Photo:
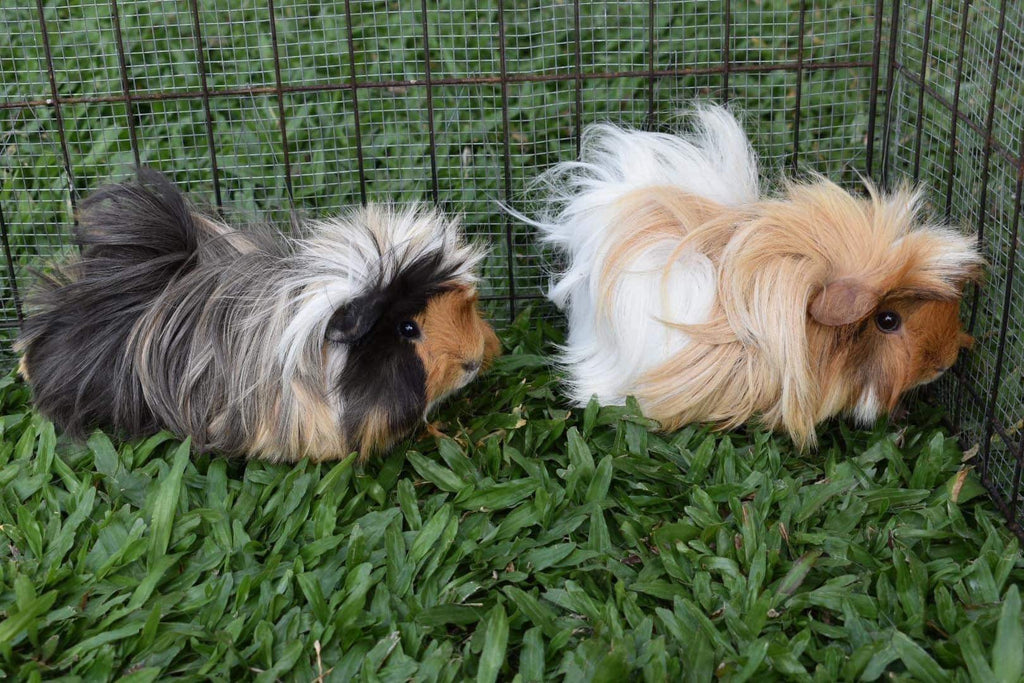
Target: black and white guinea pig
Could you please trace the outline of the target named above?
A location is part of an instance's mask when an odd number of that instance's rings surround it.
[[[420,205],[403,209],[371,204],[334,219],[307,223],[290,239],[268,229],[237,229],[197,210],[165,176],[143,169],[136,180],[99,189],[81,204],[75,235],[82,254],[56,265],[41,281],[16,346],[37,409],[71,435],[80,438],[96,427],[133,437],[165,428],[192,441],[198,449],[281,461],[337,459],[357,450],[362,456],[388,449],[417,426],[438,402],[469,383],[499,352],[499,340],[479,313],[476,269],[483,252],[463,241],[456,222]]]

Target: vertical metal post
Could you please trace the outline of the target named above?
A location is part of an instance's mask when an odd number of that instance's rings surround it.
[[[502,104],[502,155],[505,160],[505,185],[503,189],[502,198],[506,205],[510,203],[512,196],[512,148],[509,121],[509,89],[508,66],[505,53],[505,0],[498,0],[498,53],[501,60]],[[505,224],[505,246],[508,251],[509,307],[509,323],[515,321],[516,311],[515,286],[515,240],[512,233],[512,221],[509,217],[508,212],[503,211]]]
[[[655,79],[656,57],[656,5],[655,0],[649,0],[648,5],[648,72],[647,76],[648,94],[648,108],[645,123],[645,129],[652,130],[655,125]]]
[[[128,75],[124,44],[117,0],[110,0],[111,14],[115,35],[119,66],[121,85],[125,103],[127,124],[129,133],[129,138],[136,167],[141,166],[140,153],[137,136],[134,107]]]
[[[211,163],[213,186],[216,204],[219,209],[223,207],[219,178],[219,173],[213,129],[213,122],[205,59],[201,28],[201,23],[197,0],[190,0],[190,5],[193,22],[193,29],[196,59],[199,72],[207,138],[208,152]]]
[[[57,85],[55,70],[43,5],[43,0],[36,0],[37,9],[41,35],[47,66],[47,70],[51,93],[51,102],[53,109],[69,191],[69,199],[73,209],[77,204],[77,190],[65,130],[59,92]]]
[[[10,245],[8,231],[2,208],[0,205],[0,238],[2,242],[12,294],[15,305],[16,314],[19,324],[23,321],[23,313],[12,252]]]
[[[965,48],[969,19],[969,11],[973,0],[964,0],[962,7],[961,24],[954,82],[954,90],[951,115],[950,116],[950,144],[948,149],[947,168],[947,182],[944,213],[946,220],[950,219],[952,212],[952,200],[957,156],[960,95],[963,72],[963,67]]]
[[[731,0],[724,0],[723,9],[723,39],[721,53],[722,69],[722,82],[720,96],[722,103],[728,103],[730,99],[731,48]]]
[[[918,91],[917,114],[917,125],[915,137],[913,166],[912,177],[915,183],[920,179],[920,162],[924,125],[924,100],[931,35],[931,27],[933,12],[933,0],[926,0],[926,12],[924,30],[924,36],[920,69],[920,87]]]
[[[1008,0],[1001,1],[994,52],[988,104],[985,122],[985,131],[982,162],[981,186],[976,221],[979,247],[984,244],[984,233],[992,150],[994,118],[999,81],[999,74]],[[980,287],[974,286],[971,298],[971,310],[968,331],[973,333],[980,299]],[[983,476],[987,475],[987,462],[983,462]]]
[[[890,145],[893,135],[892,130],[892,106],[895,89],[895,72],[897,61],[897,52],[899,28],[900,0],[893,0],[889,41],[889,55],[886,84],[886,103],[885,120],[883,129],[884,133],[882,155],[882,168],[881,175],[883,187],[889,187]]]
[[[1001,383],[1009,318],[1010,317],[1016,259],[1018,231],[1021,212],[1022,192],[1024,188],[1024,141],[1022,138],[1018,154],[1017,177],[1014,198],[1014,206],[1006,269],[1006,280],[1003,299],[996,356],[992,382],[984,420],[981,460],[983,467],[983,475],[987,477],[990,459],[990,443],[993,435],[995,412]],[[1011,444],[1006,444],[1007,449],[1012,449]],[[1024,443],[1024,436],[1020,439]]]
[[[944,216],[947,221],[951,220],[953,191],[956,168],[957,152],[960,96],[966,39],[969,23],[969,12],[972,0],[964,0],[962,8],[961,22],[954,85],[954,91],[950,123],[950,133],[947,162],[947,177]],[[957,374],[958,380],[953,398],[952,415],[952,423],[955,429],[959,430],[962,418],[964,397],[964,380]]]
[[[582,122],[582,99],[583,77],[582,73],[581,14],[580,0],[573,0],[574,28],[574,64],[575,98],[574,121],[574,130],[577,159],[581,154]]]
[[[429,135],[429,152],[431,172],[431,198],[435,205],[439,200],[439,188],[437,166],[433,98],[433,84],[431,68],[431,56],[428,27],[428,9],[427,0],[421,0],[422,28],[423,52],[426,87],[426,100]]]
[[[350,68],[351,98],[353,110],[354,126],[354,135],[356,148],[357,166],[359,179],[361,204],[366,205],[367,201],[366,180],[361,133],[357,72],[353,26],[350,0],[345,0],[344,4],[347,30],[347,38]]]
[[[267,0],[270,24],[274,68],[279,130],[281,137],[286,188],[291,212],[293,218],[295,209],[288,137],[287,132],[283,86],[280,61],[274,0]]]
[[[508,86],[504,6],[505,0],[498,0],[498,16],[501,104],[502,116],[504,176],[503,199],[506,204],[511,202],[511,154]],[[506,238],[509,315],[509,321],[514,322],[517,312],[515,273],[515,260],[513,226],[507,212],[502,212]]]
[[[807,2],[803,0],[800,5],[798,29],[798,50],[796,68],[795,104],[794,109],[793,136],[793,146],[790,164],[793,173],[798,171],[801,115],[802,93],[803,67]]]
[[[881,52],[882,18],[884,7],[884,0],[876,0],[874,16],[875,22],[872,51],[867,139],[865,170],[867,177],[873,177],[873,166],[875,146],[875,132],[876,124]]]

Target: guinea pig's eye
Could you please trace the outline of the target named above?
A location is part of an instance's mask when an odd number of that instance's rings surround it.
[[[398,331],[401,336],[407,339],[415,339],[419,337],[420,333],[419,326],[414,321],[406,320],[399,323],[398,327]]]
[[[899,314],[893,311],[879,311],[875,317],[875,323],[879,330],[885,333],[892,333],[897,331],[901,325],[901,318]]]

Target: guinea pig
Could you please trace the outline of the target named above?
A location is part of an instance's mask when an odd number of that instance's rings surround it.
[[[81,203],[74,235],[82,251],[43,276],[15,347],[36,408],[69,434],[80,438],[96,427],[132,438],[165,428],[192,441],[198,449],[277,461],[338,459],[358,450],[363,457],[389,448],[415,428],[438,402],[469,383],[500,350],[498,338],[479,313],[476,268],[484,254],[461,239],[457,222],[421,205],[402,209],[372,204],[335,219],[305,223],[289,238],[267,228],[238,229],[198,210],[161,174],[143,169],[136,180],[101,188]]]
[[[979,279],[983,265],[974,237],[922,219],[920,193],[903,188],[887,194],[867,183],[867,197],[857,197],[819,176],[805,182],[783,181],[776,195],[761,192],[757,158],[739,123],[727,109],[705,105],[692,111],[693,129],[678,135],[594,125],[584,132],[582,160],[557,164],[540,178],[543,207],[532,222],[566,265],[555,274],[549,298],[568,312],[568,337],[559,359],[566,369],[568,392],[575,403],[584,404],[594,396],[603,404],[621,404],[629,394],[667,431],[691,422],[710,422],[727,429],[757,418],[768,428],[785,430],[801,449],[815,444],[817,423],[845,413],[864,426],[894,409],[903,393],[940,376],[971,341],[957,317],[965,283]]]

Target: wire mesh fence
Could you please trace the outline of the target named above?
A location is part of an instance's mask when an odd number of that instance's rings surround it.
[[[732,102],[741,113],[761,155],[775,171],[817,170],[856,188],[861,173],[887,185],[908,178],[927,185],[936,214],[979,230],[992,266],[986,285],[968,296],[964,310],[978,343],[936,391],[969,447],[975,446],[982,478],[1016,532],[1022,533],[1021,477],[1024,380],[1024,291],[1016,255],[1024,162],[1024,93],[1024,9],[1009,0],[910,3],[899,0],[792,1],[775,3],[545,0],[447,0],[432,2],[285,0],[7,0],[0,10],[0,208],[5,267],[0,270],[0,326],[9,339],[18,326],[29,266],[70,247],[68,233],[77,197],[143,163],[165,172],[198,198],[236,217],[268,219],[284,225],[292,212],[317,216],[366,200],[428,200],[463,216],[469,234],[490,246],[483,294],[496,317],[509,319],[526,305],[543,305],[545,263],[528,230],[503,216],[497,201],[528,207],[530,180],[553,162],[577,155],[580,132],[588,123],[605,120],[646,127],[671,127],[678,111],[695,98]]]

